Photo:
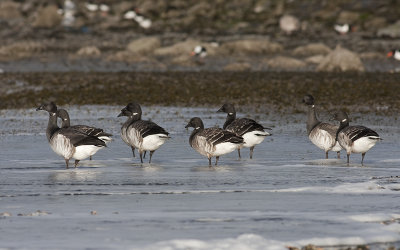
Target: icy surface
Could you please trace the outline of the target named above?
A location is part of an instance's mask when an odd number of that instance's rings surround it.
[[[331,159],[324,160],[324,153],[309,142],[305,130],[305,114],[287,117],[247,114],[264,125],[273,127],[273,135],[255,148],[253,160],[248,159],[249,149],[242,149],[242,159],[238,160],[236,152],[221,157],[217,167],[209,168],[207,159],[195,152],[187,143],[191,131],[183,128],[192,116],[202,117],[206,127],[222,125],[226,117],[214,109],[159,107],[143,107],[144,118],[153,120],[171,133],[171,139],[155,152],[152,164],[139,164],[139,158],[132,158],[131,149],[120,140],[119,129],[125,118],[116,118],[122,107],[104,106],[85,106],[80,107],[64,107],[70,111],[71,123],[99,126],[114,134],[114,141],[95,155],[93,160],[83,160],[77,169],[65,169],[65,163],[49,147],[45,134],[48,116],[45,111],[23,110],[2,110],[0,116],[0,248],[68,249],[72,248],[115,249],[283,249],[287,246],[303,246],[311,243],[324,246],[388,243],[400,248],[400,165],[398,121],[381,118],[358,119],[358,123],[375,129],[384,139],[367,153],[364,167],[360,166],[361,155],[355,154],[350,157],[351,165],[346,166],[343,151],[341,159],[334,159],[335,153],[330,153]]]

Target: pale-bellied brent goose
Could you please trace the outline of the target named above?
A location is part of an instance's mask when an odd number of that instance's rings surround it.
[[[186,128],[193,127],[194,129],[190,136],[189,141],[191,147],[195,149],[200,154],[207,157],[209,161],[209,166],[212,167],[211,160],[212,156],[216,156],[216,160],[215,165],[217,165],[220,156],[231,152],[239,148],[243,145],[244,141],[242,137],[237,135],[234,133],[218,128],[210,128],[204,129],[204,125],[202,121],[199,117],[193,117],[186,126]]]
[[[266,136],[270,136],[271,134],[263,130],[271,128],[266,128],[261,125],[255,121],[251,119],[245,118],[240,118],[236,119],[236,112],[234,107],[232,104],[226,103],[216,112],[223,112],[227,113],[227,117],[222,129],[235,133],[239,136],[243,137],[244,141],[243,147],[247,147],[250,148],[250,158],[252,160],[254,147],[259,144],[264,140]],[[240,152],[240,148],[238,148],[238,152],[239,158],[241,157]]]
[[[336,133],[339,127],[335,125],[327,123],[320,122],[317,117],[315,110],[315,101],[313,95],[305,95],[302,101],[308,106],[307,130],[308,136],[311,142],[319,148],[325,151],[325,158],[328,159],[328,152],[331,151],[337,152],[337,158],[340,158],[340,152],[342,149],[340,145],[336,140]]]
[[[127,144],[131,146],[133,153],[135,148],[138,149],[141,161],[143,164],[143,152],[150,151],[150,158],[149,163],[151,163],[152,156],[155,150],[165,143],[166,140],[170,138],[168,133],[164,129],[153,122],[149,121],[141,120],[142,111],[140,105],[136,103],[129,103],[126,107],[122,109],[118,117],[123,116],[127,116],[128,118],[121,128],[121,137]]]
[[[35,110],[46,110],[49,114],[49,118],[48,125],[46,131],[47,138],[50,145],[53,151],[64,158],[66,163],[66,168],[70,167],[69,166],[69,160],[74,157],[75,160],[75,168],[79,161],[88,157],[96,153],[97,151],[106,146],[105,142],[94,136],[90,136],[76,130],[72,128],[59,128],[57,125],[57,107],[52,101],[51,103],[42,105]]]
[[[111,134],[104,132],[103,129],[85,125],[75,125],[71,126],[70,123],[70,118],[68,112],[64,109],[58,109],[57,111],[57,115],[62,121],[61,127],[64,128],[70,127],[78,131],[88,135],[97,137],[102,140],[107,144],[108,142],[112,141]],[[90,160],[92,160],[92,156],[90,156]]]
[[[381,139],[378,134],[374,131],[366,127],[362,126],[349,126],[349,119],[347,114],[343,111],[339,111],[332,116],[334,120],[340,121],[340,125],[337,131],[336,135],[336,139],[342,147],[346,150],[347,154],[347,162],[349,165],[349,158],[351,153],[362,153],[362,158],[361,163],[363,166],[364,155],[365,157],[366,152],[370,149]]]

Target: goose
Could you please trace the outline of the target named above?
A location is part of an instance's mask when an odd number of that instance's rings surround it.
[[[123,116],[127,116],[128,118],[121,128],[121,137],[131,148],[134,153],[134,148],[137,148],[140,156],[141,163],[143,163],[143,152],[150,151],[150,156],[149,163],[151,163],[152,156],[155,150],[156,150],[162,145],[170,138],[168,133],[164,129],[153,122],[149,121],[141,120],[142,112],[140,105],[137,103],[130,103],[122,109],[118,117]]]
[[[59,117],[62,121],[61,128],[66,128],[70,127],[80,132],[90,136],[94,136],[104,141],[106,144],[112,141],[111,134],[104,132],[103,129],[85,125],[76,125],[70,126],[70,118],[68,112],[64,109],[58,109],[57,112],[57,117]],[[90,156],[90,160],[92,160],[92,156]]]
[[[392,57],[392,55],[394,59],[399,60],[400,60],[400,50],[391,50],[391,51],[387,53],[387,57]]]
[[[261,125],[255,121],[251,119],[247,118],[236,118],[236,112],[233,104],[226,103],[216,112],[223,112],[227,113],[227,117],[225,122],[223,126],[223,129],[236,134],[244,138],[244,143],[241,147],[246,147],[250,148],[250,159],[252,159],[255,146],[261,143],[267,136],[271,136],[271,134],[263,130],[271,128],[266,128]],[[238,151],[239,158],[241,158],[240,151],[241,146]]]
[[[361,165],[363,166],[363,162],[366,152],[374,146],[381,139],[378,134],[374,131],[366,127],[362,126],[349,126],[349,119],[347,114],[343,111],[339,111],[334,114],[333,119],[341,122],[336,134],[336,139],[342,147],[346,150],[347,154],[347,164],[349,164],[349,158],[351,153],[361,153],[362,155]]]
[[[74,157],[75,161],[75,167],[77,167],[78,162],[95,154],[99,150],[107,146],[106,145],[105,142],[94,136],[90,136],[76,130],[72,128],[59,128],[57,124],[57,106],[52,102],[47,104],[43,104],[35,110],[46,110],[49,114],[49,118],[48,125],[46,131],[46,135],[51,148],[57,154],[61,156],[65,159],[66,168],[69,168],[69,160]]]
[[[209,166],[212,166],[211,162],[211,158],[215,156],[216,160],[215,165],[218,165],[219,156],[229,153],[239,148],[243,145],[244,141],[243,137],[236,135],[236,134],[220,128],[210,128],[204,129],[204,125],[200,117],[193,117],[184,128],[193,127],[194,129],[190,136],[189,141],[190,146],[196,150],[200,154],[207,157],[209,161]]]
[[[315,101],[313,95],[305,95],[302,101],[309,107],[308,109],[307,130],[308,136],[311,142],[319,148],[325,151],[325,158],[328,159],[328,152],[331,151],[337,152],[337,158],[340,158],[340,152],[342,149],[340,145],[336,140],[336,133],[339,127],[335,125],[327,123],[320,122],[317,117],[315,110]]]

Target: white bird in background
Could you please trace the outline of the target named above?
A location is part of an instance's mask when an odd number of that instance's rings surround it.
[[[206,57],[207,55],[207,50],[204,46],[198,45],[193,49],[193,50],[191,54],[192,56],[196,56],[202,58]]]
[[[94,12],[98,11],[99,7],[98,5],[93,3],[87,2],[86,1],[85,6],[87,9],[88,10],[92,12]]]
[[[355,31],[355,27],[347,23],[343,24],[335,24],[334,26],[334,30],[340,34],[344,35],[345,34],[349,33],[351,31]]]
[[[108,13],[110,11],[110,7],[108,5],[104,4],[100,4],[100,7],[99,7],[102,12],[104,12]]]
[[[145,16],[139,15],[136,11],[132,10],[130,10],[126,12],[123,17],[128,20],[133,20],[139,24],[142,28],[147,29],[151,27],[152,26],[152,22],[150,19],[143,17]]]
[[[64,3],[64,8],[62,12],[63,16],[62,24],[66,27],[70,27],[74,25],[75,21],[76,6],[74,2],[70,0],[65,0]]]
[[[400,60],[400,50],[394,50],[390,51],[387,55],[387,57],[392,57],[397,60]]]

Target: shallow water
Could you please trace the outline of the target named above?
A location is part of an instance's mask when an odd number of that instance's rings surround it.
[[[116,117],[122,107],[104,106],[68,107],[72,124],[89,124],[101,127],[115,135],[109,147],[98,152],[92,161],[87,160],[81,161],[77,169],[65,169],[65,163],[49,148],[45,135],[48,115],[44,111],[24,110],[2,110],[0,115],[0,214],[0,248],[45,248],[188,249],[283,249],[287,246],[302,246],[310,243],[325,246],[389,243],[374,245],[376,249],[392,245],[400,247],[400,167],[398,123],[395,119],[370,116],[358,118],[357,122],[375,129],[385,139],[366,154],[364,167],[360,166],[361,155],[352,155],[350,167],[346,165],[342,154],[342,158],[323,159],[324,153],[309,142],[305,133],[305,114],[269,117],[258,113],[260,124],[273,127],[273,135],[256,147],[253,160],[248,159],[248,149],[242,150],[242,159],[238,160],[236,151],[221,158],[218,167],[209,168],[207,159],[195,152],[187,143],[191,131],[183,128],[192,116],[202,117],[206,127],[224,124],[224,115],[215,112],[219,107],[212,109],[161,107],[143,107],[144,118],[151,119],[171,133],[171,139],[154,154],[152,164],[139,164],[139,158],[132,158],[130,148],[123,143],[119,136],[119,129],[124,119]]]

